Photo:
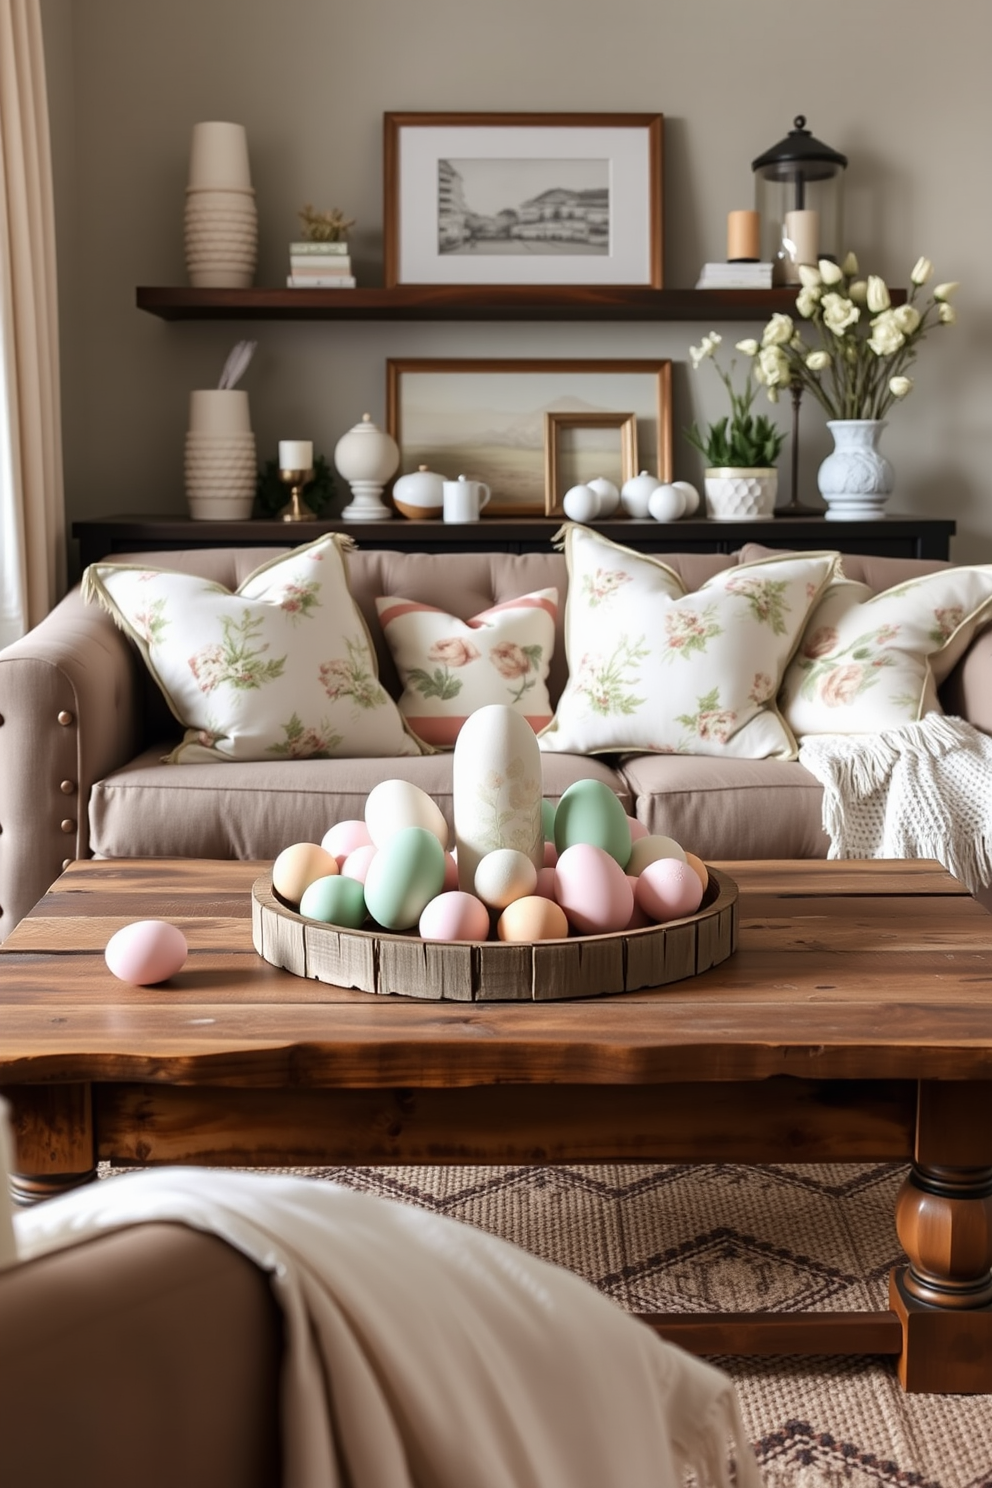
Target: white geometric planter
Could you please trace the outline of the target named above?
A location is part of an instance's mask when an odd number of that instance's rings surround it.
[[[773,468],[752,468],[721,467],[708,469],[704,473],[704,480],[707,515],[712,520],[735,521],[764,519],[773,516],[777,494],[777,470]]]

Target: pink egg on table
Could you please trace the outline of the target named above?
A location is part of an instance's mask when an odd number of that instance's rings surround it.
[[[555,879],[555,867],[545,867],[538,870],[537,877],[537,882],[534,894],[552,900],[556,902]]]
[[[458,889],[458,873],[457,862],[453,851],[445,853],[443,892],[454,891]]]
[[[358,846],[345,857],[340,866],[341,875],[354,879],[364,884],[372,859],[376,856],[377,849],[370,843]]]
[[[421,914],[419,921],[419,935],[426,940],[449,941],[482,941],[488,938],[490,927],[489,911],[479,898],[467,892],[455,890],[443,892],[428,902]]]
[[[636,841],[648,835],[649,835],[648,828],[636,818],[628,818],[628,823],[632,842]]]
[[[645,928],[655,923],[637,902],[636,891],[638,880],[638,875],[627,874],[628,881],[631,885],[632,892],[634,896],[634,904],[630,920],[624,928],[630,930]]]
[[[636,902],[654,921],[663,922],[692,914],[699,908],[703,891],[699,876],[685,861],[673,858],[660,858],[646,865],[637,881]]]
[[[364,820],[347,819],[336,823],[325,833],[321,841],[321,847],[335,857],[340,869],[348,855],[356,849],[371,844],[372,840]]]
[[[185,936],[176,926],[161,920],[134,921],[115,933],[108,942],[105,951],[106,965],[117,978],[132,985],[149,986],[165,981],[179,971],[187,959],[188,950]]]
[[[555,896],[573,927],[582,934],[598,934],[620,931],[627,926],[633,909],[634,897],[628,878],[616,860],[602,848],[587,843],[576,843],[566,848],[561,854],[555,867]]]
[[[549,840],[545,840],[544,845],[544,851],[543,866],[546,868],[553,868],[557,863],[559,854],[556,846],[554,842]]]

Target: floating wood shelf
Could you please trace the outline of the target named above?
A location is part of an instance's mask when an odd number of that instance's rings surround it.
[[[796,289],[736,290],[655,289],[633,286],[403,286],[392,288],[320,289],[256,288],[246,289],[200,289],[180,287],[139,287],[136,291],[136,306],[166,320],[215,319],[258,319],[424,321],[454,320],[585,321],[759,321],[775,311],[791,312],[795,309]],[[894,304],[905,296],[894,291]]]

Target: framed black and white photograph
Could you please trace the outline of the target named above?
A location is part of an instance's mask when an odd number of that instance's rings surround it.
[[[385,283],[389,287],[405,284],[481,285],[635,285],[662,288],[662,115],[618,114],[389,114],[384,117],[385,241]]]
[[[394,359],[387,361],[387,428],[401,449],[398,475],[416,471],[422,465],[453,480],[460,475],[489,484],[492,494],[482,516],[540,516],[560,510],[560,492],[553,489],[566,467],[571,474],[622,476],[631,468],[631,446],[635,436],[638,464],[666,482],[672,478],[672,431],[670,362],[651,359]],[[569,427],[566,448],[558,441],[553,473],[546,455],[546,415],[569,415],[554,424]],[[593,430],[595,451],[571,431]],[[595,435],[606,429],[609,443]]]

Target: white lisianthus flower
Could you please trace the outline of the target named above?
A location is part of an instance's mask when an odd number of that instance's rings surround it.
[[[905,344],[905,337],[896,324],[891,312],[884,312],[872,322],[872,331],[868,343],[874,353],[879,356],[890,356],[900,349]]]
[[[894,376],[889,381],[889,388],[894,397],[901,399],[908,395],[913,386],[913,380],[905,376]]]
[[[801,335],[798,331],[792,337],[788,344],[791,349],[798,352],[804,352],[806,348]]]
[[[788,359],[778,344],[763,346],[758,355],[758,365],[761,371],[763,384],[770,389],[780,385],[787,385],[790,380],[790,371]]]
[[[788,315],[781,313],[775,313],[765,327],[762,336],[761,343],[762,347],[775,347],[784,344],[790,340],[794,332],[793,320]]]
[[[777,386],[769,386],[767,389],[767,397],[769,402],[773,404],[779,402],[779,394]]]
[[[860,310],[852,301],[836,293],[832,292],[824,296],[821,302],[824,323],[831,332],[838,336],[842,336],[847,328],[855,324],[860,318]]]
[[[797,297],[796,306],[798,313],[806,318],[812,318],[819,303],[822,292],[822,288],[818,285],[814,287],[805,287],[801,289]]]
[[[910,275],[911,281],[914,285],[920,286],[927,282],[933,272],[933,264],[927,257],[920,257],[917,261]]]
[[[818,268],[814,265],[798,264],[798,271],[800,282],[805,289],[820,289],[822,284],[821,276]]]
[[[750,357],[754,357],[758,352],[759,346],[758,342],[752,338],[748,338],[736,343],[736,349],[742,353]]]
[[[704,337],[699,347],[690,347],[690,356],[692,360],[694,369],[698,369],[702,362],[713,355],[723,338],[717,333],[713,332]]]
[[[899,329],[907,336],[912,335],[918,328],[922,317],[913,305],[904,304],[892,309],[892,318]]]
[[[818,263],[818,270],[823,283],[830,286],[840,283],[844,276],[842,268],[830,260],[820,259]]]
[[[949,301],[959,287],[959,281],[951,281],[937,286],[934,290],[934,299],[938,301]]]
[[[859,268],[857,258],[853,251],[849,251],[845,257],[841,266],[843,275],[850,278],[858,274]]]
[[[867,282],[867,307],[875,314],[885,311],[890,307],[891,301],[888,289],[883,279],[875,275],[870,275]]]
[[[853,281],[849,286],[848,291],[848,297],[856,304],[862,306],[867,304],[868,292],[868,285],[867,281],[863,279]]]
[[[817,350],[810,353],[806,358],[805,364],[809,370],[817,372],[827,369],[830,365],[832,360],[831,356],[825,350]]]
[[[941,303],[938,308],[938,314],[940,322],[944,324],[954,324],[957,318],[955,308],[948,303]]]

